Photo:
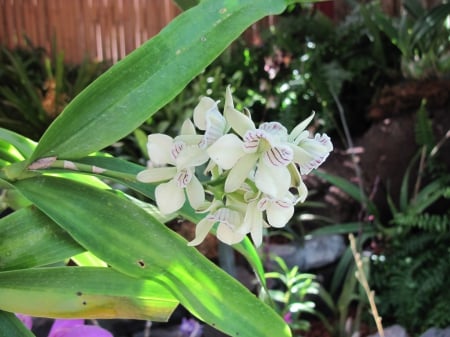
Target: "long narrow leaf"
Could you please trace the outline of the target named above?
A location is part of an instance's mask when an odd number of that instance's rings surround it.
[[[172,99],[197,75],[208,65],[235,39],[251,24],[269,14],[281,13],[286,7],[286,0],[243,0],[237,1],[216,0],[203,1],[197,6],[181,14],[156,36],[123,59],[95,81],[71,102],[45,133],[32,157],[32,161],[42,157],[55,156],[62,158],[79,158],[104,148],[130,133],[140,125],[154,113]]]
[[[49,218],[37,209],[31,207],[22,209],[0,219],[0,270],[9,270],[36,267],[62,261],[85,250],[78,244],[64,231]]]
[[[23,324],[13,313],[2,311],[0,309],[0,337],[35,337],[33,333],[26,328]]]
[[[24,158],[30,157],[36,146],[35,142],[31,140],[12,131],[0,127],[0,139],[5,141],[9,143],[17,149],[21,153]]]
[[[35,316],[58,318],[120,318],[147,319],[157,321],[167,321],[178,304],[178,302],[170,292],[158,282],[133,278],[120,273],[110,268],[94,267],[60,267],[56,268],[36,268],[4,272],[0,272],[0,309]]]

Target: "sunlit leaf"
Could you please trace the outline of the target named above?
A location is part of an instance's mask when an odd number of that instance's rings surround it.
[[[57,318],[122,318],[145,319],[157,321],[167,321],[178,303],[172,294],[163,286],[159,283],[151,280],[137,279],[122,274],[110,268],[94,267],[57,267],[53,268],[36,268],[13,271],[0,272],[0,305],[3,310],[22,313],[27,315]]]

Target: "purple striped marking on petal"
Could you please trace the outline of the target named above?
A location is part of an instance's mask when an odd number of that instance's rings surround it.
[[[273,166],[285,166],[292,162],[293,158],[293,151],[290,147],[286,146],[275,146],[266,151],[265,156],[266,161],[270,163]]]
[[[171,151],[172,160],[173,158],[175,161],[181,151],[185,148],[185,143],[181,141],[175,141],[172,146]]]
[[[175,178],[177,182],[177,185],[181,188],[185,188],[190,182],[193,176],[192,172],[186,169],[184,169],[177,173],[177,174]]]

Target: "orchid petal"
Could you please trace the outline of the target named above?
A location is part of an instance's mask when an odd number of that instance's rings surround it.
[[[189,119],[186,119],[183,123],[180,132],[181,135],[195,135],[196,133],[195,127],[191,120]]]
[[[76,327],[79,327],[84,325],[84,319],[56,319],[53,323],[50,331],[48,337],[56,337],[57,335],[58,330],[69,329]]]
[[[216,235],[219,240],[229,245],[232,245],[240,242],[244,239],[245,235],[236,231],[235,231],[224,223],[220,223],[218,227]]]
[[[267,165],[264,161],[260,161],[255,175],[255,183],[258,188],[264,193],[277,198],[283,197],[288,191],[290,187],[291,177],[288,168],[284,166],[280,166],[276,167]]]
[[[175,143],[176,142],[180,142],[185,144],[186,145],[197,145],[202,141],[203,137],[203,135],[197,134],[181,134],[174,138]]]
[[[173,213],[177,211],[183,206],[185,202],[185,198],[184,189],[179,187],[177,181],[174,179],[166,183],[161,184],[156,187],[155,192],[155,196],[157,204],[162,214],[168,214]]]
[[[257,223],[255,222],[252,227],[250,233],[252,239],[255,246],[258,247],[262,244],[263,232],[264,222],[262,218],[262,213],[260,222]]]
[[[287,139],[288,135],[287,130],[281,123],[277,122],[264,122],[266,123],[262,123],[259,127],[259,129],[264,131],[268,134],[276,138],[281,141],[287,141]]]
[[[245,153],[242,148],[242,142],[236,135],[232,134],[226,134],[218,139],[215,143],[208,148],[207,152],[213,161],[221,168],[227,170],[232,168],[241,157],[245,155]]]
[[[306,185],[304,183],[302,179],[297,187],[298,193],[298,202],[299,202],[303,203],[306,199],[308,194],[308,190]]]
[[[194,240],[191,241],[187,244],[190,246],[195,246],[199,244],[204,240],[216,221],[215,219],[210,217],[211,216],[207,216],[199,222],[196,226],[195,232],[195,236]]]
[[[273,200],[267,208],[266,213],[268,222],[271,226],[277,228],[283,228],[292,217],[294,213],[294,208],[293,203],[289,201],[279,200]]]
[[[262,213],[260,209],[259,210],[257,206],[259,201],[255,200],[248,203],[245,213],[244,219],[242,225],[237,231],[243,234],[246,234],[250,232],[253,225],[255,223],[262,219]]]
[[[70,328],[65,328],[57,330],[54,334],[48,336],[50,337],[113,337],[113,335],[108,331],[98,326],[88,325],[83,325]]]
[[[314,111],[310,116],[300,123],[295,127],[294,128],[289,135],[289,140],[290,142],[297,143],[297,139],[301,136],[303,132],[313,119],[315,114]]]
[[[288,145],[277,145],[279,146],[274,146],[267,150],[264,154],[264,159],[266,163],[270,166],[278,167],[279,166],[285,166],[292,162],[294,155],[292,148]]]
[[[333,148],[332,144],[329,137],[325,134],[321,135],[316,133],[315,138],[304,139],[297,147],[293,147],[294,153],[294,162],[300,166],[300,170],[301,174],[308,174],[311,170],[315,169],[321,165],[329,155]]]
[[[217,102],[212,99],[209,97],[202,97],[197,105],[194,109],[193,116],[194,123],[197,128],[201,130],[206,130],[207,124],[207,113],[212,110],[217,110]]]
[[[242,221],[242,217],[240,213],[236,211],[226,208],[220,208],[215,212],[213,216],[219,223],[218,229],[216,234],[218,239],[223,242],[230,245],[240,242],[246,235],[242,233],[239,233],[238,229],[241,225]]]
[[[176,165],[178,169],[183,169],[191,167],[194,167],[202,165],[207,162],[209,158],[208,153],[204,150],[195,145],[188,145],[190,146],[185,146],[183,150],[179,154],[176,159]]]
[[[195,209],[197,209],[204,204],[205,200],[205,194],[204,189],[202,185],[198,179],[194,176],[193,176],[190,183],[186,186],[186,192],[190,205]]]
[[[152,134],[148,136],[147,149],[149,157],[153,164],[160,166],[163,165],[170,164],[174,165],[174,159],[171,154],[173,143],[173,138],[164,134]]]
[[[262,242],[262,230],[264,221],[263,220],[262,211],[258,207],[258,201],[256,200],[249,203],[245,215],[242,226],[239,230],[239,232],[244,233],[250,233],[255,246],[260,246]]]
[[[160,182],[163,181],[168,180],[173,178],[177,172],[177,169],[174,167],[160,167],[156,168],[150,168],[142,171],[137,174],[137,180],[141,182],[148,183]]]
[[[28,315],[17,313],[16,312],[16,317],[19,318],[24,325],[26,327],[30,330],[31,330],[33,322],[32,317]]]
[[[234,106],[230,87],[228,86],[226,90],[226,94],[224,112],[224,116],[228,123],[237,134],[243,137],[248,130],[252,130],[256,129],[254,122],[249,117],[235,109]]]
[[[225,182],[224,191],[228,193],[232,192],[240,188],[244,181],[248,178],[250,173],[256,165],[258,158],[258,154],[249,154],[239,159],[237,163],[232,167]]]
[[[206,129],[201,143],[201,147],[205,148],[211,145],[218,139],[226,133],[227,129],[227,123],[225,119],[220,112],[216,109],[208,111],[206,117]]]

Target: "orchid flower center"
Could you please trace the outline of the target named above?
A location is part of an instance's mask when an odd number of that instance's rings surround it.
[[[184,188],[190,183],[193,176],[193,172],[191,170],[187,169],[182,169],[175,175],[175,179],[179,188]]]

